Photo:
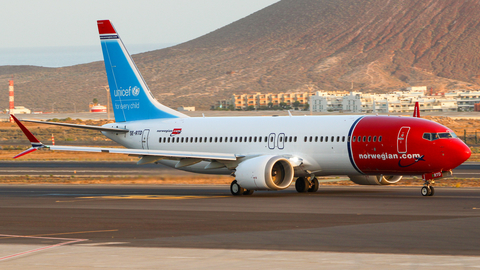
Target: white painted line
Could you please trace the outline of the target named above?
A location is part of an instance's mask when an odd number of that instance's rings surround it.
[[[44,237],[29,236],[15,235],[10,235],[0,234],[0,237],[17,238],[41,239],[56,240],[66,241],[68,242],[63,242],[58,244],[47,246],[26,251],[2,257],[0,257],[0,261],[6,260],[12,258],[40,251],[52,248],[75,243],[89,240],[87,239],[78,239],[66,238]]]

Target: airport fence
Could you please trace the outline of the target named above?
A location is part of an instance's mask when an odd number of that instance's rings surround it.
[[[478,145],[480,142],[480,132],[474,131],[476,132],[468,132],[465,130],[464,129],[462,134],[457,134],[458,137],[463,140],[466,144],[470,146],[473,145]]]

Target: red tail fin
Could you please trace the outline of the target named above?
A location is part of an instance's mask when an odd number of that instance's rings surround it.
[[[413,118],[414,117],[420,118],[420,114],[419,103],[417,102],[416,101],[414,110],[413,114]]]

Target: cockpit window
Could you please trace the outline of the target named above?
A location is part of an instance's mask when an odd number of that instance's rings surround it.
[[[457,138],[457,135],[453,132],[443,132],[439,133],[425,133],[423,134],[423,138],[427,140],[432,141],[439,139],[446,139],[453,138]]]

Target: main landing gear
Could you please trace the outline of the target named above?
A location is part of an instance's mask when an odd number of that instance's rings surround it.
[[[231,183],[230,188],[231,194],[235,196],[248,195],[252,195],[254,192],[254,190],[250,190],[243,188],[238,184],[236,180],[235,180]]]
[[[297,192],[301,193],[308,192],[317,192],[319,188],[319,182],[318,180],[315,176],[311,176],[309,181],[307,178],[303,177],[299,177],[295,182],[295,187],[297,191]]]

